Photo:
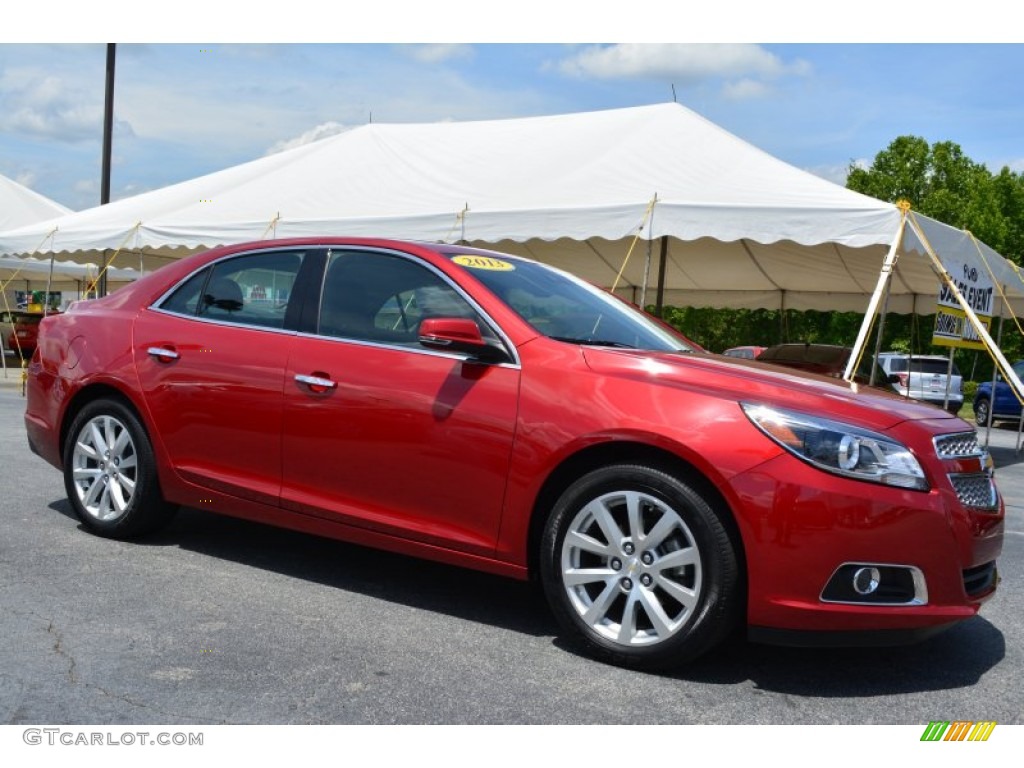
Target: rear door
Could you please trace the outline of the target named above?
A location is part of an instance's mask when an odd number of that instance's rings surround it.
[[[134,327],[134,359],[150,416],[178,474],[197,485],[252,500],[278,504],[281,478],[281,437],[284,373],[300,308],[293,300],[295,285],[308,254],[301,250],[268,250],[221,259],[190,278],[156,306],[140,313]]]

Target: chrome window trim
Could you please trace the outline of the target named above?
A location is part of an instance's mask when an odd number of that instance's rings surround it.
[[[505,363],[480,363],[521,368],[521,361],[517,348],[501,327],[481,306],[472,296],[454,282],[451,277],[437,267],[418,256],[393,249],[375,246],[354,245],[325,246],[327,258],[321,278],[320,293],[320,304],[322,305],[323,292],[332,252],[350,252],[373,253],[401,258],[426,269],[434,274],[450,287],[471,306],[495,333],[511,355],[512,361]],[[315,334],[307,334],[318,338],[357,343],[371,346],[420,352],[465,360],[472,360],[471,356],[463,354],[438,352],[424,348],[420,350],[410,347],[345,337],[324,335],[319,333],[319,316],[317,316],[318,329]]]
[[[366,347],[385,350],[406,352],[416,354],[446,358],[452,360],[493,367],[500,367],[521,370],[521,364],[518,360],[502,362],[479,361],[464,353],[447,352],[438,350],[432,350],[422,346],[408,346],[383,342],[336,336],[332,336],[306,332],[299,332],[294,335],[300,338]]]
[[[312,244],[304,246],[272,247],[239,251],[225,255],[200,266],[181,278],[149,305],[146,309],[170,316],[221,326],[241,328],[308,338],[312,338],[379,348],[398,350],[465,361],[472,359],[464,353],[453,353],[379,342],[284,329],[279,329],[205,317],[195,314],[186,314],[165,309],[161,305],[181,286],[197,274],[226,260],[264,253],[298,251],[324,250],[328,258],[333,250],[369,252],[400,257],[431,271],[458,293],[487,323],[511,353],[512,361],[500,363],[480,363],[494,366],[521,369],[521,359],[515,345],[497,322],[465,291],[440,269],[415,255],[387,248],[363,246],[357,244],[336,246],[328,244]],[[328,264],[325,260],[319,292],[321,304]]]
[[[281,329],[223,320],[206,318],[195,315],[187,315],[167,310],[154,306],[146,307],[147,310],[173,317],[204,323],[235,328],[294,336],[298,335],[298,331],[287,329]]]
[[[847,561],[840,564],[828,577],[819,595],[819,601],[828,604],[879,607],[883,608],[890,607],[923,606],[928,604],[928,591],[925,577],[920,568],[906,564],[853,561]],[[903,602],[883,602],[828,600],[824,598],[824,591],[840,571],[848,566],[890,568],[897,568],[910,570],[914,587],[914,596],[911,600]]]

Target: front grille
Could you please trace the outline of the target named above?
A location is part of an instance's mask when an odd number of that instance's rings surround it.
[[[949,478],[960,501],[964,506],[977,509],[994,510],[997,506],[997,494],[995,486],[989,475],[982,473],[976,474],[950,474]]]
[[[995,561],[983,565],[968,569],[963,571],[963,578],[965,593],[970,597],[980,595],[991,590],[996,585],[998,576]]]
[[[943,459],[972,457],[984,455],[975,432],[966,432],[941,436],[934,439],[935,450],[939,457]]]

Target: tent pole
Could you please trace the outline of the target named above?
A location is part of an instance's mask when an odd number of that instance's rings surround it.
[[[51,252],[50,262],[45,294],[44,293],[43,310],[43,316],[45,317],[48,313],[50,293],[54,265],[55,253]]]
[[[875,345],[874,354],[874,360],[877,360],[881,350],[891,291],[891,280],[886,283],[884,294],[884,298]],[[870,368],[869,385],[873,386],[875,383],[875,374],[877,366],[871,364]]]
[[[656,313],[659,318],[663,318],[664,294],[664,286],[666,269],[668,242],[668,235],[661,237],[660,255],[656,301]]]
[[[892,276],[898,256],[898,247],[901,242],[906,221],[906,211],[903,211],[899,227],[888,252],[884,260],[876,287],[872,295],[856,340],[843,375],[844,380],[852,382],[858,363],[860,359],[883,294]]]
[[[652,241],[647,239],[647,251],[645,261],[643,277],[643,282],[641,288],[640,308],[646,311],[646,303],[647,289],[649,282],[650,272],[652,257]]]
[[[994,366],[993,370],[990,393],[991,394],[988,417],[986,421],[985,441],[984,445],[987,450],[990,439],[991,427],[993,420],[995,401],[996,388],[998,380],[998,366]],[[999,327],[997,331],[996,344],[1001,343],[1001,339],[1004,321],[1003,316],[1003,307],[1000,303]]]
[[[783,288],[780,292],[780,314],[779,337],[780,343],[787,343],[786,320],[785,290]]]

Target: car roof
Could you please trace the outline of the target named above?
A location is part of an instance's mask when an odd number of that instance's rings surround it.
[[[757,359],[766,361],[787,360],[824,364],[844,362],[853,348],[836,345],[805,343],[786,343],[767,348]]]

